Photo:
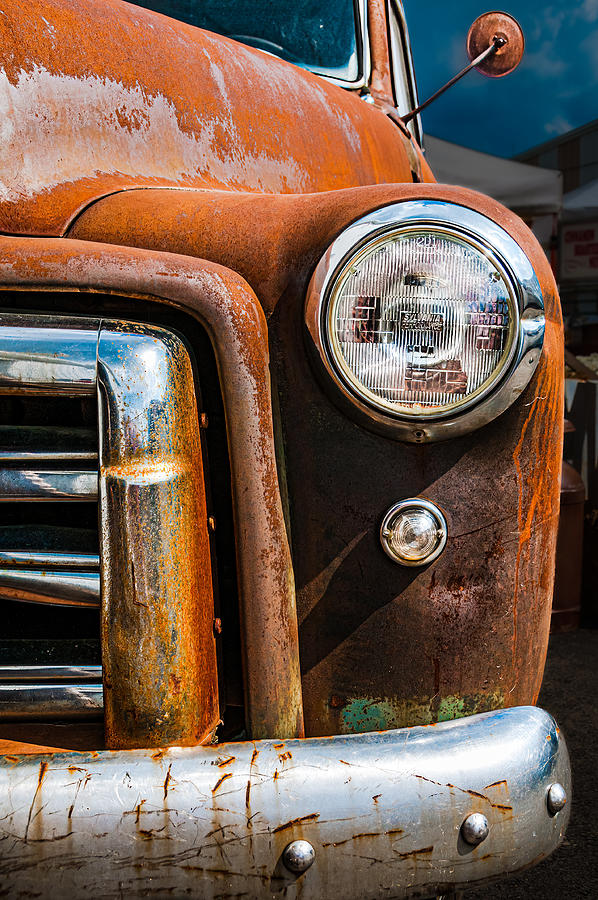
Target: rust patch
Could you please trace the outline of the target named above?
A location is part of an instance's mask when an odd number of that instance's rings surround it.
[[[0,228],[6,232],[60,234],[79,211],[99,197],[120,189],[158,186],[282,194],[301,194],[410,179],[409,141],[388,118],[353,95],[283,61],[238,43],[233,53],[227,40],[171,19],[167,26],[150,10],[109,3],[70,3],[65,0],[32,0],[25,9],[17,0],[3,4],[4,68],[2,90],[12,93],[3,153],[4,196],[0,205]],[[54,36],[49,43],[43,20],[50,15]],[[29,163],[23,163],[17,148],[29,146]],[[161,140],[169,150],[151,151]],[[72,53],[72,35],[77,34],[77,53]],[[168,66],[156,66],[156,58],[169,60]]]
[[[404,830],[400,828],[396,828],[387,831],[367,833],[360,833],[352,836],[341,841],[329,842],[322,845],[324,847],[332,846],[337,847],[342,846],[353,841],[365,838],[375,837],[379,837],[382,835],[389,836],[397,834],[403,834]],[[425,851],[412,851],[412,853],[421,853]],[[431,851],[433,848],[430,848],[430,853]]]
[[[154,761],[157,762],[161,761],[167,752],[167,748],[159,749],[152,754],[150,758]]]
[[[229,756],[229,757],[212,762],[211,764],[220,767],[225,767],[230,764],[236,760],[236,756]]]
[[[48,761],[41,761],[38,776],[38,782],[36,788],[29,810],[24,836],[24,841],[27,842],[29,829],[32,820],[33,810],[44,780],[46,774],[48,769]]]
[[[227,773],[223,775],[222,775],[220,779],[219,779],[212,790],[213,794],[217,792],[217,791],[226,780],[232,777],[232,773]]]
[[[169,686],[170,690],[175,696],[179,694],[181,690],[181,684],[182,680],[180,676],[174,673],[169,673]]]
[[[137,832],[144,840],[151,840],[157,834],[164,831],[168,827],[164,824],[161,828],[149,829],[138,829]]]
[[[38,777],[38,789],[40,788],[44,779],[48,769],[48,765],[49,765],[47,761],[41,761],[40,766]]]
[[[169,766],[164,782],[164,787],[163,785],[164,792],[163,799],[166,800],[168,792],[171,779],[171,774],[172,762]]]
[[[318,813],[311,814],[296,818],[274,828],[271,833],[274,834],[284,831],[297,825],[301,825],[309,822],[313,822],[320,818],[320,814]]]
[[[329,704],[332,709],[341,709],[347,705],[347,699],[338,695],[334,694],[330,697]]]
[[[398,853],[394,854],[395,858],[402,859],[414,858],[425,855],[430,855],[434,851],[434,846],[430,846],[423,848],[414,850],[409,852],[403,853]]]

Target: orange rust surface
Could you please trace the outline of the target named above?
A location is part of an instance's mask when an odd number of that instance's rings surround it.
[[[0,286],[27,289],[111,291],[133,297],[154,298],[186,309],[203,324],[213,343],[220,374],[226,415],[233,486],[233,499],[250,726],[253,738],[303,736],[303,723],[293,574],[278,484],[271,413],[269,359],[265,316],[251,289],[239,275],[217,265],[187,257],[79,241],[0,237]],[[130,645],[120,647],[131,663],[135,648]]]
[[[370,90],[373,97],[378,98],[391,104],[393,103],[393,93],[388,38],[386,0],[369,0],[368,7],[368,26],[370,43],[371,63]]]
[[[81,215],[68,232],[69,237],[172,252],[213,260],[241,274],[254,289],[268,318],[289,288],[296,284],[306,285],[309,275],[326,248],[347,224],[374,209],[400,200],[427,199],[448,200],[481,212],[505,227],[522,246],[533,249],[533,260],[540,275],[547,270],[539,255],[537,243],[521,219],[494,200],[477,192],[448,185],[404,183],[400,184],[353,187],[349,189],[302,195],[261,195],[249,192],[146,190],[120,192],[96,202]],[[554,284],[543,278],[554,294]]]
[[[57,235],[63,233],[74,215],[94,199],[118,189],[148,186],[171,186],[271,193],[307,193],[371,184],[412,180],[406,151],[409,141],[385,115],[356,96],[284,61],[225,38],[115,0],[7,0],[0,22],[0,81],[9,105],[2,111],[5,125],[0,162],[5,184],[0,203],[0,230],[8,233]],[[383,4],[378,0],[371,7],[374,44],[375,81],[380,93],[390,96]]]
[[[109,749],[200,744],[212,738],[219,720],[218,685],[213,617],[213,592],[203,464],[191,362],[185,346],[162,331],[161,341],[144,338],[139,353],[150,347],[155,367],[150,373],[138,358],[130,359],[126,371],[131,383],[122,413],[124,426],[115,420],[112,433],[102,441],[101,492],[105,500],[101,531],[102,579],[102,651],[106,745]],[[153,410],[145,409],[138,396],[152,390]],[[124,346],[134,340],[137,326],[126,324]],[[144,432],[151,420],[151,436],[146,443]],[[163,381],[159,397],[152,380]],[[135,432],[136,421],[142,421],[141,432]],[[135,649],[131,645],[131,635],[135,635]]]

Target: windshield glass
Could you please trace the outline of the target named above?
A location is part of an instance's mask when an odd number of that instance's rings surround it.
[[[292,4],[277,0],[142,0],[135,4],[158,12],[201,28],[221,34],[270,53],[315,72],[349,81],[357,81],[360,76],[358,52],[359,43],[356,11],[353,0],[296,0]]]

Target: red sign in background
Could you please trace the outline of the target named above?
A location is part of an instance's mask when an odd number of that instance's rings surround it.
[[[584,222],[575,224],[568,224],[563,226],[561,240],[561,256],[560,277],[566,279],[581,279],[598,281],[598,222]]]

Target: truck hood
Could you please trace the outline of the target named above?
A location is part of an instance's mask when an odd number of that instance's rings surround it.
[[[0,20],[0,103],[2,138],[0,145],[0,230],[10,233],[60,235],[87,204],[114,191],[142,187],[179,187],[272,193],[309,193],[360,185],[412,181],[407,149],[414,158],[408,139],[381,111],[367,105],[356,96],[290,64],[236,42],[116,0],[6,0]]]

